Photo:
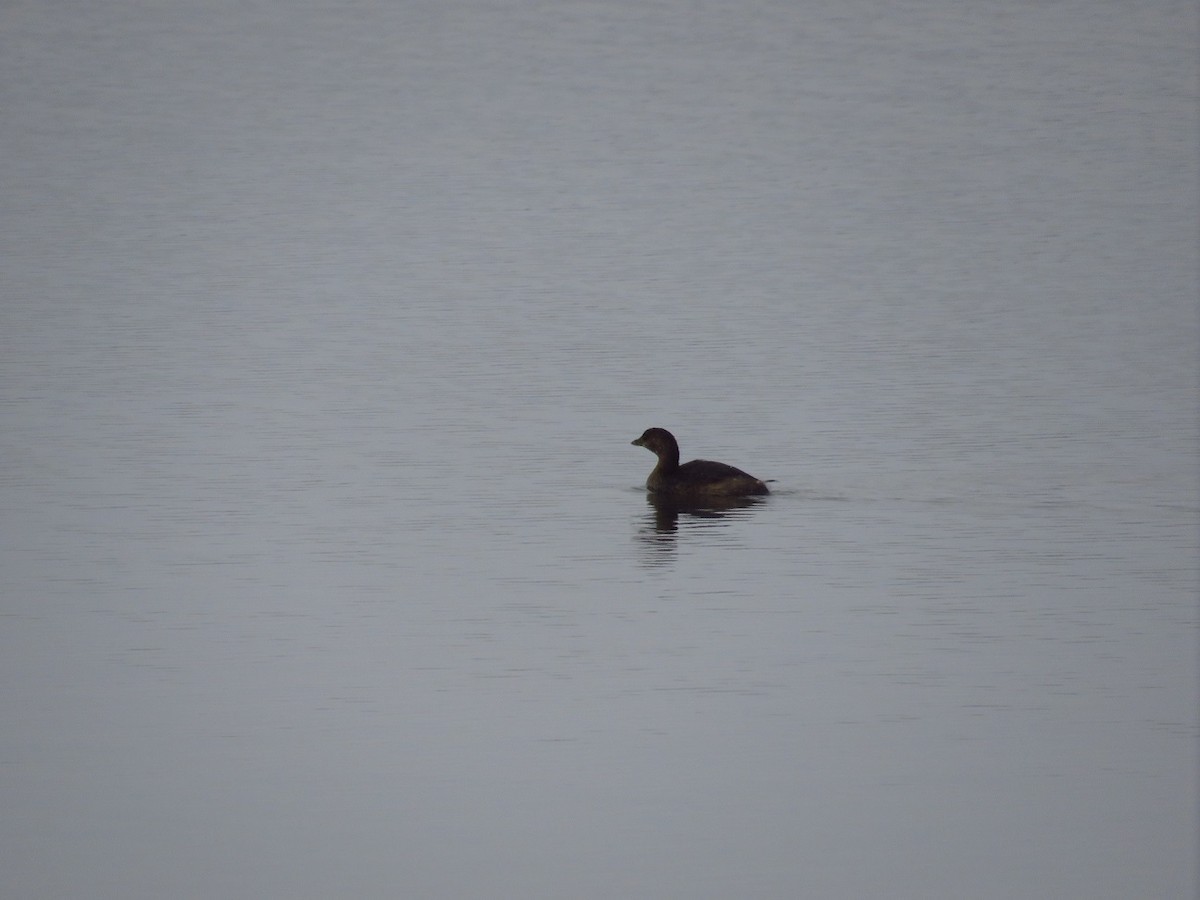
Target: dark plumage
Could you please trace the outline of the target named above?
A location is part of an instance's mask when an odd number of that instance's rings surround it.
[[[678,443],[671,433],[661,428],[650,428],[631,444],[646,448],[657,455],[659,461],[646,482],[647,491],[675,496],[721,496],[725,497],[768,494],[769,490],[764,482],[737,468],[718,462],[696,459],[680,466]]]

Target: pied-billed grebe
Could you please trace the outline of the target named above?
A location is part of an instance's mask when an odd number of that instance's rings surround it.
[[[649,428],[631,444],[646,448],[657,455],[659,461],[646,482],[647,490],[655,493],[682,496],[739,496],[768,494],[769,490],[764,482],[739,469],[722,463],[705,460],[694,460],[681,465],[678,443],[671,433],[661,428]]]

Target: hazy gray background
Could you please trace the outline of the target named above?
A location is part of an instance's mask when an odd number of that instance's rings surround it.
[[[1079,898],[1194,897],[1197,830],[1197,110],[1195,4],[1186,2],[502,2],[61,2],[0,6],[0,504],[0,893],[6,898]],[[653,457],[628,442],[651,424],[674,429],[686,455],[720,459],[777,482],[768,501],[722,517],[657,518],[640,489]]]

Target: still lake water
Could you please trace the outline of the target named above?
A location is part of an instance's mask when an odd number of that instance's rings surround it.
[[[88,4],[70,1],[0,9],[3,209],[0,327],[0,719],[0,892],[7,898],[1171,898],[1195,896],[1197,830],[1197,31],[1193,3],[771,2],[509,2]],[[674,429],[687,457],[718,458],[775,481],[772,497],[719,515],[661,515],[640,489],[653,457],[628,442],[652,424]]]

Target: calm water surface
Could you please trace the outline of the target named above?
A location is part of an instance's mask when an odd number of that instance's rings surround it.
[[[919,4],[750,5],[485,3],[203,3],[14,5],[4,9],[0,368],[0,715],[0,891],[5,897],[1108,898],[1193,896],[1196,887],[1197,257],[1195,10],[1187,3]],[[715,512],[660,510],[640,489],[654,459],[629,441],[653,424],[674,430],[686,456],[719,459],[775,481],[771,497]]]

